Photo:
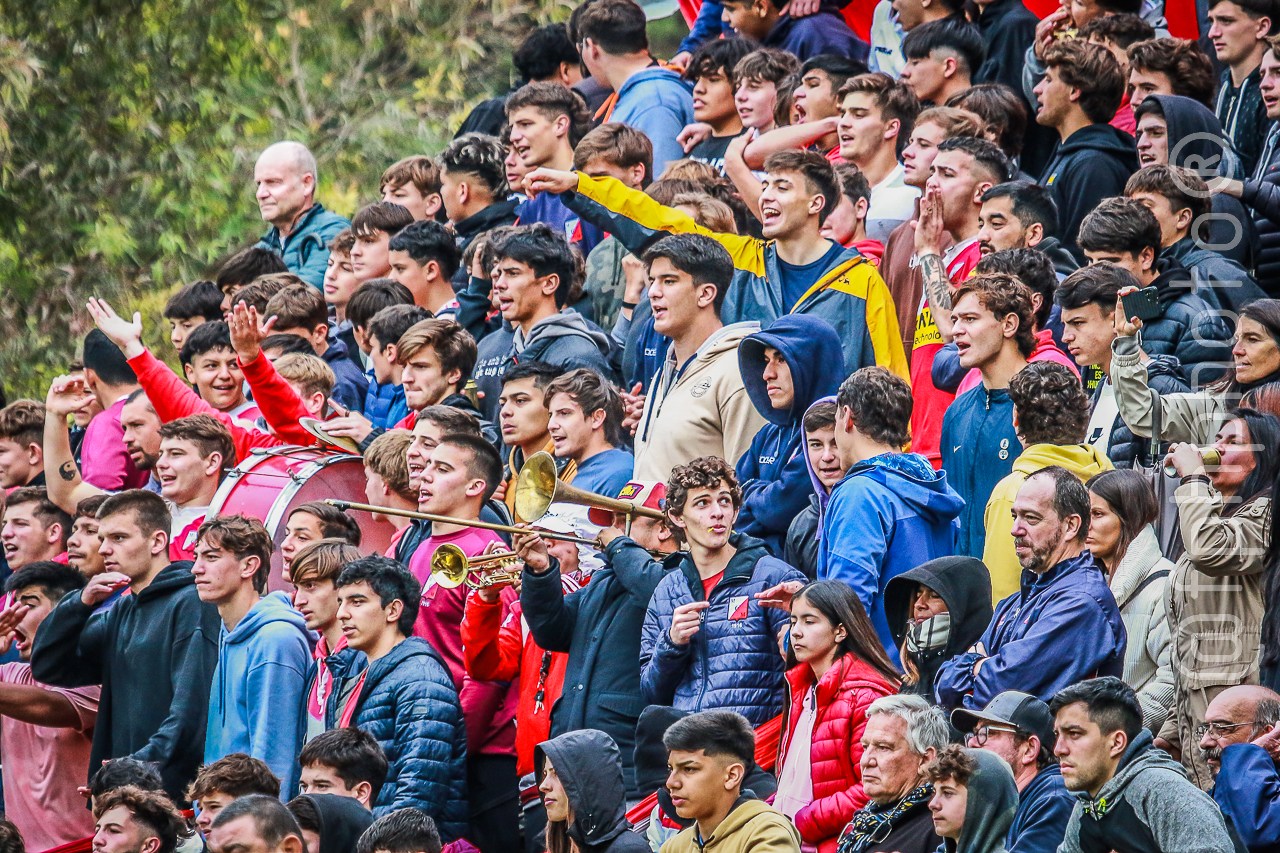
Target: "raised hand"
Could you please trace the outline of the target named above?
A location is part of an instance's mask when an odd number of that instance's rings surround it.
[[[1043,60],[1046,49],[1056,42],[1058,38],[1058,31],[1070,26],[1071,20],[1068,9],[1061,6],[1040,21],[1035,30],[1034,39],[1034,54],[1038,59]]]
[[[791,0],[787,10],[788,14],[793,18],[799,18],[815,14],[821,9],[821,0]]]
[[[674,645],[681,646],[688,644],[700,629],[704,611],[710,607],[710,603],[706,601],[696,601],[677,606],[673,612],[672,622],[669,631],[669,638]]]
[[[642,416],[645,403],[646,396],[643,392],[643,384],[637,381],[630,392],[624,392],[620,394],[624,409],[624,415],[622,426],[634,435]]]
[[[677,141],[681,146],[684,153],[688,154],[695,146],[704,141],[712,135],[713,129],[710,125],[704,122],[694,122],[684,127],[677,137]]]
[[[935,186],[928,186],[921,201],[919,214],[915,227],[915,249],[917,257],[932,254],[941,254],[944,234],[942,190]]]
[[[246,364],[256,359],[261,352],[261,342],[272,333],[277,319],[274,315],[262,322],[256,308],[244,302],[239,302],[227,316],[229,331],[233,347],[241,363]]]
[[[0,611],[0,654],[4,654],[9,651],[16,636],[16,631],[22,620],[30,612],[30,606],[5,597],[5,606]]]
[[[144,351],[142,340],[143,326],[140,312],[135,312],[131,321],[121,318],[103,298],[91,297],[86,306],[97,327],[114,343],[119,347],[127,358],[137,357]]]
[[[1138,290],[1135,286],[1123,287],[1118,293],[1113,322],[1116,335],[1122,337],[1131,337],[1136,336],[1143,326],[1143,321],[1137,317],[1129,318],[1123,306],[1123,297]]]
[[[88,388],[82,375],[69,374],[57,377],[51,384],[46,397],[46,414],[63,418],[85,410],[95,402],[96,398]]]

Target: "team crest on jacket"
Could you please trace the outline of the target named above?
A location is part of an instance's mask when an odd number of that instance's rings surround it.
[[[730,596],[728,604],[728,617],[730,621],[737,621],[746,619],[748,615],[749,603],[749,596]]]
[[[711,379],[703,379],[694,386],[690,392],[693,397],[698,398],[702,397],[710,390],[711,384]]]

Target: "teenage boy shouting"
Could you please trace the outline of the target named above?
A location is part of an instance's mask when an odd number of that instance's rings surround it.
[[[719,316],[728,324],[751,319],[765,324],[787,313],[811,314],[829,322],[842,337],[846,369],[879,363],[905,377],[907,373],[896,316],[888,290],[872,264],[855,251],[845,249],[821,235],[821,226],[839,201],[840,191],[832,166],[821,154],[791,150],[768,157],[760,200],[763,239],[708,231],[683,212],[659,204],[640,191],[632,190],[611,179],[594,179],[579,173],[536,169],[527,179],[531,191],[566,193],[566,203],[597,222],[634,251],[640,251],[661,232],[704,235],[716,240],[732,255],[736,272]]]
[[[686,550],[656,588],[646,613],[641,641],[641,683],[645,701],[691,711],[706,708],[721,708],[741,713],[757,726],[779,714],[784,696],[783,662],[778,655],[777,637],[788,616],[781,610],[761,606],[755,595],[790,581],[803,582],[801,573],[770,555],[761,541],[732,531],[743,497],[731,467],[721,458],[703,457],[675,469],[668,484],[665,510]]]
[[[503,318],[511,326],[488,334],[479,345],[474,376],[481,397],[480,408],[486,419],[492,421],[496,414],[501,386],[500,376],[512,362],[531,360],[543,361],[565,370],[586,366],[608,377],[613,374],[608,362],[612,343],[606,334],[588,325],[582,315],[565,308],[580,279],[579,265],[566,238],[545,224],[518,227],[496,239],[490,248],[496,260],[492,287]]]

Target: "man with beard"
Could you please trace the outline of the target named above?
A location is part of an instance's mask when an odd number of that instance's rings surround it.
[[[1095,675],[1120,675],[1127,638],[1116,602],[1094,557],[1084,547],[1090,515],[1090,496],[1081,481],[1065,468],[1053,466],[1038,470],[1027,479],[1012,504],[1014,548],[1023,571],[1021,589],[998,604],[989,628],[970,650],[943,665],[937,677],[937,699],[946,708],[981,709],[1004,690],[1021,690],[1047,702],[1057,691]]]
[[[1215,785],[1209,792],[1222,811],[1238,850],[1263,851],[1276,849],[1274,839],[1280,836],[1280,778],[1273,756],[1280,746],[1280,694],[1260,685],[1242,685],[1229,688],[1216,696],[1206,710],[1204,723],[1197,728],[1201,753],[1214,777]]]

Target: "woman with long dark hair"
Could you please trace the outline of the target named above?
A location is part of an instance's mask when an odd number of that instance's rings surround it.
[[[1280,299],[1260,299],[1242,308],[1237,321],[1233,343],[1231,368],[1226,376],[1194,392],[1160,395],[1149,387],[1146,365],[1137,335],[1142,323],[1126,320],[1118,308],[1116,322],[1117,337],[1112,344],[1113,356],[1110,373],[1121,418],[1134,434],[1147,437],[1151,436],[1153,399],[1158,400],[1162,410],[1161,440],[1209,445],[1231,410],[1242,403],[1242,397],[1265,383],[1280,380]],[[1195,387],[1198,376],[1188,376]]]
[[[1199,750],[1194,728],[1202,723],[1209,703],[1228,686],[1258,682],[1264,576],[1271,537],[1272,490],[1280,464],[1280,420],[1251,409],[1238,409],[1220,426],[1212,446],[1220,457],[1215,464],[1206,464],[1201,448],[1191,444],[1173,444],[1166,459],[1182,480],[1174,495],[1185,549],[1169,579],[1168,618],[1173,641],[1171,662],[1176,684],[1173,712],[1158,734],[1181,760],[1194,782],[1207,789],[1213,778]]]
[[[1129,469],[1107,471],[1091,477],[1086,484],[1090,494],[1091,512],[1086,545],[1107,574],[1108,583],[1120,610],[1128,639],[1122,677],[1136,692],[1143,711],[1143,726],[1157,733],[1168,717],[1174,698],[1174,681],[1171,666],[1171,641],[1165,606],[1168,582],[1175,565],[1162,555],[1154,526],[1158,509],[1155,495],[1146,474]]]
[[[896,693],[900,677],[886,653],[857,595],[848,585],[837,581],[817,581],[804,586],[791,600],[791,624],[787,679],[789,693],[778,757],[778,789],[774,805],[794,821],[808,850],[835,851],[839,833],[868,799],[863,792],[859,765],[866,709],[876,699]]]

